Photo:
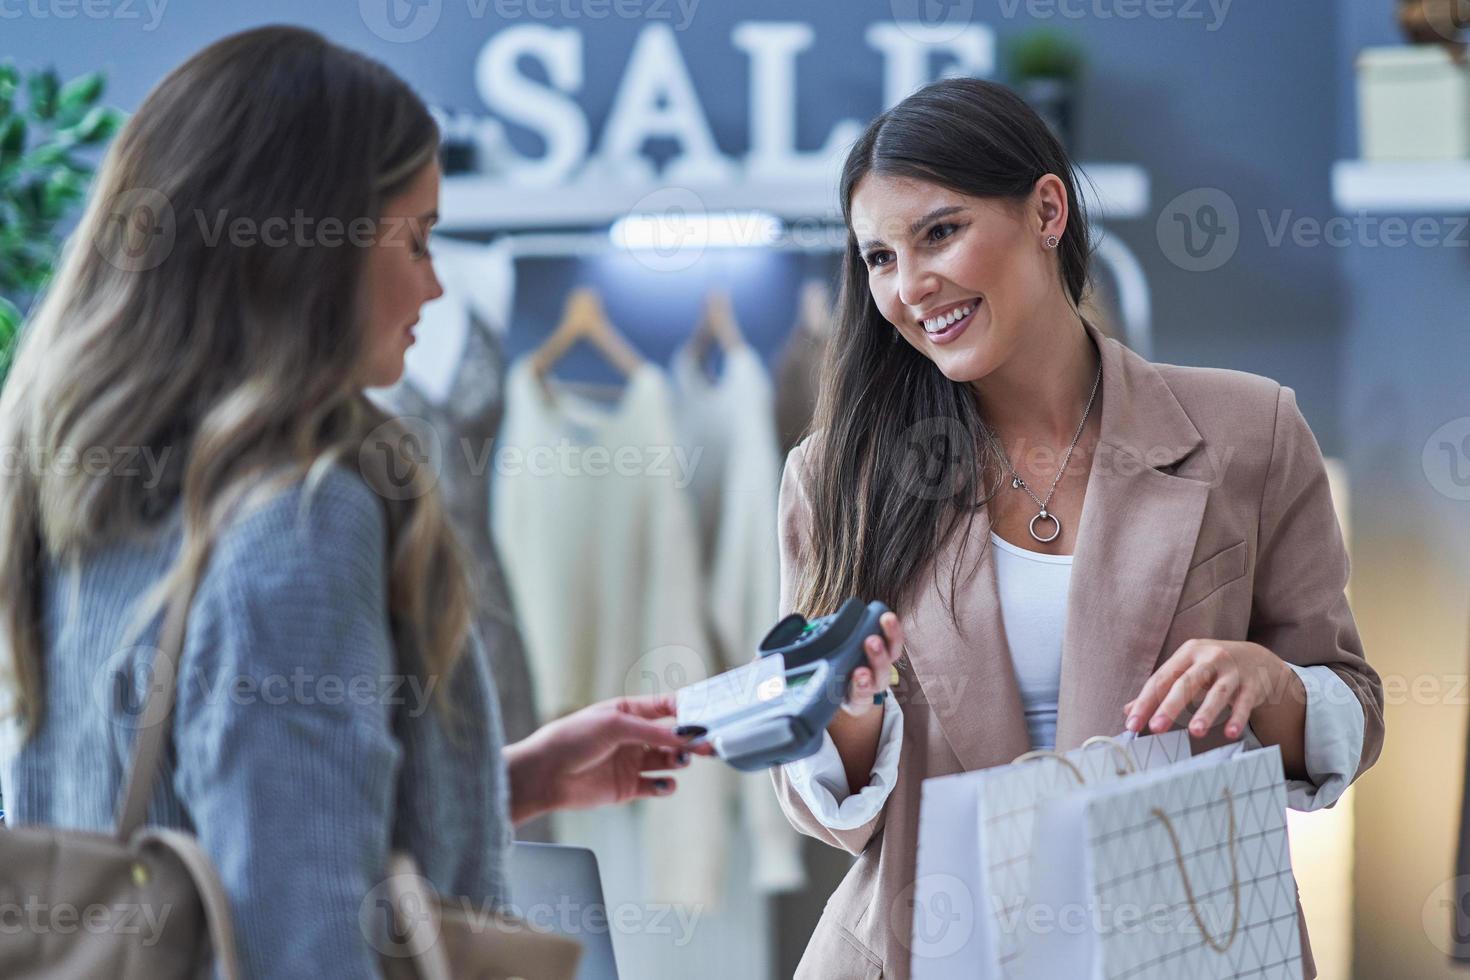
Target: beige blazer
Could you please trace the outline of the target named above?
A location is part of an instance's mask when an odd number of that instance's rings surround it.
[[[1100,441],[1088,480],[1072,569],[1061,665],[1056,747],[1071,750],[1089,736],[1121,732],[1124,707],[1161,662],[1190,638],[1250,639],[1296,665],[1327,665],[1359,696],[1366,719],[1359,775],[1379,757],[1384,732],[1382,684],[1365,657],[1344,593],[1349,566],[1320,451],[1289,390],[1263,377],[1233,371],[1153,364],[1088,326],[1102,354],[1103,398]],[[939,551],[923,580],[942,584],[920,589],[901,614],[908,642],[894,693],[903,709],[903,740],[896,785],[879,815],[855,830],[832,830],[818,822],[778,768],[772,771],[781,805],[796,828],[859,857],[828,902],[795,977],[905,980],[910,974],[909,943],[921,783],[925,778],[1005,764],[1030,748],[1019,692],[1002,624],[992,548],[976,567],[975,557],[989,541],[988,509],[981,507],[971,529],[955,605],[959,630],[943,605],[964,527]],[[795,581],[806,552],[811,513],[805,489],[807,468],[820,465],[819,433],[790,451],[780,495],[782,614],[792,611]],[[1223,742],[1223,717],[1213,732],[1195,742],[1196,751]],[[1305,977],[1317,976],[1303,927]]]

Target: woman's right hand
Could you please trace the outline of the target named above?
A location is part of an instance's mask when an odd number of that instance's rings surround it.
[[[846,699],[842,705],[843,711],[850,715],[861,715],[875,707],[874,697],[889,690],[893,665],[904,652],[904,634],[900,618],[891,611],[883,614],[879,621],[884,637],[871,636],[865,642],[867,665],[858,667],[852,672]]]

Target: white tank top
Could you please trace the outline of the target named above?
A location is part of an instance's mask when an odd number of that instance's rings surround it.
[[[991,532],[1004,631],[1011,653],[1032,748],[1054,749],[1063,634],[1066,622],[1066,609],[1073,557],[1043,554],[1017,547]]]

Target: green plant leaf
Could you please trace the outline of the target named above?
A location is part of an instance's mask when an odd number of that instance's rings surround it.
[[[24,150],[26,142],[27,128],[25,119],[18,115],[12,115],[0,122],[0,170],[19,160]]]
[[[7,299],[0,297],[0,388],[2,388],[13,356],[15,343],[18,338],[21,320],[20,311]]]
[[[56,170],[50,176],[44,188],[43,218],[50,221],[58,221],[66,212],[71,205],[85,197],[85,184],[81,178],[66,170]]]
[[[48,121],[54,117],[57,107],[57,98],[60,86],[59,79],[54,69],[49,69],[29,75],[28,79],[30,112],[35,120]]]
[[[13,110],[13,100],[19,84],[20,78],[19,73],[14,64],[8,59],[0,64],[0,116],[8,115]]]
[[[79,123],[74,128],[76,141],[81,145],[93,145],[111,138],[120,127],[122,118],[121,113],[107,107],[97,106],[89,110]]]
[[[1007,45],[1007,60],[1010,67],[1009,74],[1013,81],[1035,78],[1053,78],[1074,81],[1081,72],[1085,59],[1081,47],[1066,34],[1048,28],[1039,28],[1011,38]]]
[[[105,88],[105,77],[99,72],[92,72],[73,79],[62,86],[57,97],[57,116],[63,125],[68,125],[81,118],[84,113],[97,102]]]

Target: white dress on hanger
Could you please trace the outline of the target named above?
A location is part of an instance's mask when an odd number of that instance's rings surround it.
[[[690,451],[702,450],[690,487],[696,504],[706,582],[705,605],[716,644],[727,668],[743,665],[755,657],[758,644],[779,616],[778,498],[781,462],[774,420],[774,390],[758,354],[746,344],[726,353],[720,378],[711,381],[688,345],[677,350],[672,363],[681,438]],[[767,778],[747,775],[739,783],[745,830],[751,837],[755,858],[749,873],[757,890],[770,893],[798,890],[806,884],[798,834],[784,817]]]
[[[522,620],[541,717],[550,719],[604,698],[655,691],[666,692],[719,671],[704,625],[697,525],[688,481],[699,460],[687,457],[675,434],[673,399],[665,373],[649,364],[634,372],[617,404],[609,407],[562,389],[550,400],[525,359],[511,367],[501,442],[496,448],[492,500],[493,529]],[[602,867],[608,916],[623,977],[765,978],[765,904],[752,900],[746,876],[728,873],[745,859],[742,842],[729,832],[733,819],[733,773],[715,759],[695,758],[692,765],[675,773],[679,790],[669,798],[553,815],[558,842],[592,847]]]

